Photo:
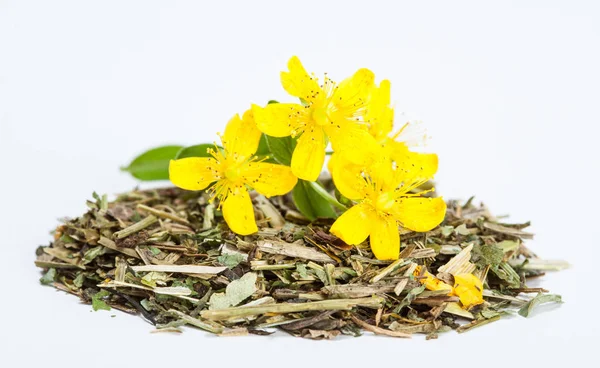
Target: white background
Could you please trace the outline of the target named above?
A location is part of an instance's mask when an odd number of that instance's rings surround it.
[[[0,366],[25,366],[141,366],[257,365],[257,351],[269,350],[269,366],[373,364],[408,366],[420,360],[449,367],[516,366],[520,363],[562,365],[594,355],[592,342],[597,340],[598,277],[593,268],[598,262],[598,149],[600,86],[600,9],[596,1],[435,2],[316,1],[295,0],[290,2],[108,1],[0,1],[0,273],[0,337]],[[540,284],[565,297],[561,308],[544,308],[531,319],[511,318],[459,335],[450,332],[431,342],[418,335],[410,341],[381,337],[344,338],[332,342],[295,339],[283,334],[272,337],[219,338],[191,329],[182,335],[150,334],[152,327],[139,318],[112,312],[95,312],[72,297],[38,285],[39,272],[33,265],[35,246],[47,243],[59,217],[80,215],[93,191],[113,194],[131,189],[138,183],[117,169],[146,148],[167,143],[193,144],[210,141],[234,113],[242,113],[252,102],[262,104],[271,99],[288,100],[279,83],[279,74],[292,54],[300,56],[307,69],[339,80],[361,67],[370,67],[380,79],[390,78],[396,108],[424,121],[433,140],[429,147],[440,155],[439,192],[448,198],[466,198],[474,194],[499,214],[511,214],[515,221],[532,219],[537,236],[531,247],[544,258],[569,260],[573,268],[545,277]]]

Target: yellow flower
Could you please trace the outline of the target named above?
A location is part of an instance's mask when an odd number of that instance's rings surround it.
[[[335,183],[338,189],[345,197],[360,202],[348,210],[334,223],[329,231],[349,244],[356,245],[361,243],[370,236],[370,244],[375,257],[382,260],[396,260],[399,255],[400,242],[398,225],[411,230],[420,232],[429,231],[443,221],[446,209],[446,204],[442,198],[425,198],[420,195],[432,190],[416,193],[410,193],[431,178],[435,170],[427,166],[429,162],[416,159],[411,162],[400,162],[395,166],[384,164],[374,164],[367,170],[345,173],[343,183]]]
[[[472,274],[459,274],[454,276],[454,280],[455,282],[453,290],[453,294],[459,297],[462,305],[466,309],[479,304],[483,303],[483,285],[480,279]]]
[[[281,81],[284,88],[288,93],[301,99],[304,104],[288,103],[270,104],[263,108],[253,104],[253,108],[258,128],[264,133],[274,137],[299,136],[296,147],[292,155],[291,168],[294,174],[301,179],[312,181],[317,179],[322,169],[325,158],[325,149],[330,139],[334,151],[342,152],[351,162],[362,163],[365,159],[365,152],[375,149],[376,143],[368,132],[368,127],[364,122],[364,116],[374,79],[373,73],[367,69],[360,69],[351,77],[343,81],[338,85],[326,76],[320,86],[317,78],[308,74],[298,58],[294,56],[288,62],[289,71],[281,73]]]
[[[252,112],[248,109],[241,120],[238,114],[229,121],[221,138],[223,149],[208,150],[212,157],[194,157],[172,160],[169,168],[170,180],[178,187],[189,190],[202,190],[215,183],[209,190],[212,195],[211,201],[218,198],[222,207],[223,215],[231,230],[242,235],[252,234],[258,231],[254,216],[253,206],[248,190],[248,186],[267,197],[286,194],[295,186],[297,179],[287,166],[272,164],[259,161],[253,156],[258,147],[261,133],[256,126]]]
[[[358,164],[347,159],[346,155],[334,153],[329,160],[328,167],[336,186],[343,186],[346,181],[346,176],[350,173],[365,169],[376,161],[390,165],[398,164],[403,165],[412,164],[431,169],[429,173],[423,173],[424,176],[432,176],[437,170],[437,155],[410,152],[408,147],[418,145],[424,142],[426,135],[418,129],[417,124],[405,123],[399,131],[390,136],[393,129],[394,119],[394,111],[390,104],[390,90],[391,86],[389,80],[383,80],[380,85],[372,88],[368,106],[365,113],[365,122],[369,128],[368,132],[374,139],[378,145],[370,151],[370,155],[365,155],[362,163]]]

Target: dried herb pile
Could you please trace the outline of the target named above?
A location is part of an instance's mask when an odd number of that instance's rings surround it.
[[[402,232],[401,258],[395,262],[375,260],[367,243],[360,247],[349,246],[328,232],[332,219],[317,220],[311,223],[296,210],[288,197],[265,198],[259,195],[253,198],[259,231],[257,235],[240,237],[229,230],[220,213],[203,192],[189,192],[174,188],[126,192],[110,203],[105,195],[88,202],[89,211],[81,217],[67,221],[56,229],[52,244],[38,248],[36,265],[45,270],[41,282],[77,296],[96,310],[113,308],[141,316],[162,331],[180,332],[180,325],[190,325],[219,335],[270,334],[277,328],[295,336],[316,339],[333,338],[341,334],[359,336],[364,331],[398,337],[408,337],[416,333],[426,334],[428,339],[453,329],[460,333],[497,320],[514,311],[526,317],[535,305],[547,302],[560,302],[561,298],[541,288],[528,288],[525,281],[565,266],[562,262],[544,262],[524,245],[533,235],[525,230],[529,224],[508,224],[499,222],[481,205],[449,201],[445,222],[428,233]],[[426,271],[451,284],[455,273],[471,272],[484,281],[484,303],[467,310],[461,307],[458,296],[448,295],[447,290],[429,291],[423,284]]]

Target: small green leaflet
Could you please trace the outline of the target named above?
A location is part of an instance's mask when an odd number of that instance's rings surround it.
[[[169,180],[169,164],[170,160],[175,158],[178,153],[183,147],[175,145],[170,145],[152,149],[143,153],[134,159],[127,167],[123,167],[122,170],[128,172],[136,178],[143,181],[164,180]]]
[[[310,182],[302,180],[298,180],[298,182],[292,191],[292,197],[295,204],[299,211],[310,220],[313,221],[318,217],[325,218],[335,218],[336,214],[329,202],[319,193],[314,189]]]
[[[534,308],[538,305],[551,302],[558,303],[562,303],[562,298],[560,295],[552,294],[544,294],[540,293],[524,305],[518,312],[518,314],[524,317],[528,317]]]

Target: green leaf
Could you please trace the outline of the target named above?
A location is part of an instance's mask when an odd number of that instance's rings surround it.
[[[231,253],[233,254],[226,253],[228,254],[223,254],[217,257],[217,261],[222,265],[228,267],[229,269],[233,269],[234,268],[240,263],[244,260],[244,256],[240,254],[236,253]]]
[[[269,151],[275,160],[277,162],[283,165],[290,166],[291,162],[292,155],[296,145],[296,140],[289,136],[280,138],[264,135]]]
[[[76,277],[73,281],[73,283],[77,288],[81,288],[86,278],[85,274],[83,272],[79,272]]]
[[[152,149],[143,153],[134,159],[127,167],[123,167],[122,170],[128,172],[136,178],[143,181],[164,180],[169,180],[169,161],[175,158],[178,153],[183,147],[175,145],[171,145],[169,146],[164,146]]]
[[[402,301],[394,310],[395,313],[400,313],[401,310],[405,307],[410,305],[415,298],[425,290],[425,286],[421,285],[410,290]]]
[[[87,250],[84,254],[83,259],[83,264],[87,264],[91,262],[97,257],[101,255],[105,254],[107,248],[103,246],[96,246],[98,247],[91,248]]]
[[[552,294],[544,294],[540,293],[524,305],[518,312],[518,314],[524,317],[528,317],[533,309],[538,305],[551,302],[562,303],[562,298],[560,295]]]
[[[267,137],[265,134],[261,134],[261,135],[258,148],[255,154],[259,156],[265,156],[270,154],[270,150],[267,141]]]
[[[111,310],[111,308],[107,303],[102,300],[102,299],[111,294],[109,292],[105,290],[101,290],[92,296],[92,307],[94,311],[103,310]]]
[[[316,191],[311,184],[312,183],[302,180],[298,180],[298,182],[292,191],[292,196],[294,203],[299,211],[307,218],[312,221],[319,217],[326,218],[335,218],[336,214],[332,207],[327,200],[323,198],[321,194]]]
[[[175,159],[178,159],[190,157],[213,157],[208,153],[208,149],[216,149],[214,144],[200,144],[181,148],[181,150],[176,154]],[[215,146],[218,148],[220,148],[219,146]]]
[[[140,280],[142,284],[152,287],[157,287],[157,285],[161,285],[162,286],[166,285],[168,278],[167,274],[163,272],[152,271],[150,272],[149,272]],[[172,285],[175,286],[177,285]]]
[[[512,288],[516,288],[520,287],[520,276],[516,272],[507,262],[502,262],[495,266],[492,265],[490,269],[491,269],[494,274],[506,282],[508,286]]]
[[[44,285],[48,285],[53,283],[56,277],[56,269],[52,268],[50,268],[40,279],[40,283]]]
[[[261,134],[261,138],[260,139],[258,148],[255,154],[255,157],[259,160],[264,160],[264,162],[271,163],[277,163],[279,162],[275,160],[273,156],[274,156],[271,152],[269,146],[267,142],[267,137],[265,134]]]
[[[235,280],[228,284],[224,293],[215,293],[211,295],[209,302],[209,309],[214,310],[227,308],[236,306],[249,297],[257,290],[256,286],[257,274],[249,272],[245,274],[239,279]]]
[[[503,260],[504,256],[503,250],[495,245],[492,244],[488,245],[476,245],[473,249],[473,261],[482,268],[490,265],[493,267],[498,267]]]

